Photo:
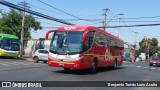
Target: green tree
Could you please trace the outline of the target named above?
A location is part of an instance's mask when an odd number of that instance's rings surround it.
[[[20,12],[13,9],[12,9],[8,12],[10,13],[2,12],[2,10],[0,10],[1,17],[0,20],[0,32],[3,33],[15,35],[19,37],[19,39],[21,35],[22,21],[22,16]],[[33,30],[38,31],[36,30],[41,30],[42,28],[40,24],[40,22],[36,21],[34,17],[31,15],[25,15],[25,22],[24,26],[25,24],[24,28],[25,26],[24,31],[24,38],[26,39],[31,38],[31,36],[30,31]]]
[[[142,41],[139,42],[139,47],[140,45],[139,51],[138,49],[137,54],[139,54],[143,52],[144,53],[148,54],[147,50],[148,50],[149,47],[149,55],[151,56],[156,53],[160,50],[160,46],[158,46],[158,42],[159,43],[157,39],[155,38],[147,38],[149,39],[143,38]]]

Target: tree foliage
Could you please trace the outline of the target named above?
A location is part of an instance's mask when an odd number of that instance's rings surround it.
[[[139,47],[140,45],[139,51],[138,49],[137,54],[139,54],[143,52],[143,53],[147,53],[148,54],[147,50],[148,51],[149,48],[149,55],[151,56],[156,53],[160,50],[160,46],[158,46],[158,42],[159,43],[157,39],[155,38],[147,38],[149,39],[143,38],[142,41],[139,42]]]
[[[1,16],[0,21],[0,32],[3,33],[15,35],[19,37],[20,39],[22,27],[22,14],[20,12],[13,9],[11,9],[8,13],[4,12],[1,10],[0,11]],[[40,24],[40,22],[36,21],[34,17],[31,15],[25,15],[24,31],[24,38],[26,39],[31,38],[31,33],[30,35],[31,30],[33,30],[38,31],[36,30],[41,30],[42,28]]]

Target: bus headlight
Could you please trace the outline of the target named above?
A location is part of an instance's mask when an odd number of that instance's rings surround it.
[[[79,60],[83,59],[84,56],[72,58],[71,57],[67,58],[57,58],[53,56],[50,56],[49,54],[49,58],[51,58],[53,60],[61,61],[59,60],[68,61],[72,61]]]
[[[60,59],[53,57],[55,56],[48,55],[49,58],[53,60],[58,60]]]
[[[83,59],[83,56],[74,58],[69,58],[61,59],[64,61],[72,61],[79,60]]]
[[[82,57],[70,58],[73,60],[79,60],[83,59],[84,56],[80,56]]]
[[[72,61],[79,60],[83,59],[84,56],[79,56],[79,54],[73,55],[59,55],[51,53],[48,54],[49,58],[53,59],[51,60],[64,61]]]

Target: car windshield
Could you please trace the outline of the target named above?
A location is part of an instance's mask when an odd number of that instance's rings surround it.
[[[51,41],[50,47],[50,51],[53,51],[51,52],[61,54],[65,54],[80,53],[78,52],[82,51],[82,42],[81,44],[82,33],[84,32],[80,31],[68,31],[64,32],[60,31],[56,31],[54,34],[54,35]]]
[[[152,60],[160,60],[160,58],[152,58]]]
[[[1,48],[7,50],[18,51],[20,47],[19,42],[19,40],[18,39],[4,38],[3,39],[1,44]]]

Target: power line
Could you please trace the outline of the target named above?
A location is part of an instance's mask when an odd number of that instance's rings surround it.
[[[91,24],[86,24],[88,25],[92,25],[101,23],[103,22],[96,22]]]
[[[46,5],[59,11],[66,14],[67,15],[71,16],[80,20],[89,21],[91,21],[87,19],[83,19],[71,14],[57,8],[46,3],[40,0],[36,0]]]
[[[122,33],[121,31],[120,34],[121,34],[125,37],[130,39],[132,42],[133,39],[132,38],[127,36],[127,35]],[[126,41],[124,41],[125,44],[131,46],[134,44],[131,44]],[[114,30],[115,30],[115,29],[114,28]]]
[[[130,18],[121,18],[124,19],[139,19],[148,18],[146,19],[153,18],[159,18],[160,16],[153,16],[151,17],[142,17]]]
[[[144,21],[140,20],[136,21],[138,20],[134,21],[124,21],[127,22],[160,22],[160,20],[156,20],[150,21],[152,20],[148,21],[150,20],[142,20]],[[81,19],[73,19],[69,18],[71,19],[61,19],[59,20],[72,21],[79,21]],[[93,22],[97,21],[102,21],[104,19],[86,19]],[[117,19],[112,19],[114,18],[110,19],[105,19],[108,20],[108,22],[118,22]],[[43,18],[37,18],[40,19],[45,19]],[[122,19],[124,18],[119,18]],[[83,19],[85,19],[84,17]],[[120,22],[122,22],[121,20]],[[110,20],[111,21],[109,21],[109,20]],[[101,23],[102,23],[103,22],[101,22]]]
[[[34,11],[29,9],[25,9],[22,7],[11,3],[3,0],[0,0],[0,3],[6,6],[16,9],[27,12],[28,13],[42,17],[48,19],[61,23],[68,25],[72,25],[74,24],[64,21],[61,20],[47,15]]]
[[[151,36],[156,37],[160,37],[160,36],[156,36],[147,34],[144,34],[137,32],[137,34],[145,36]],[[132,29],[128,27],[129,30],[132,30],[132,34],[133,32],[134,31]],[[125,25],[126,26],[127,26],[124,20],[123,21],[123,22]]]
[[[32,5],[33,4],[28,3],[29,5],[38,9],[49,12],[50,13],[58,14],[60,13],[56,12],[42,8]]]
[[[106,26],[106,28],[112,28],[125,27],[137,27],[150,26],[159,26],[160,24],[160,23],[156,24],[144,24],[134,25],[130,25],[124,26],[126,25],[122,26]],[[105,28],[103,27],[98,27],[101,28]]]
[[[60,13],[53,11],[49,10],[39,7],[33,5],[29,3],[27,3],[28,5],[41,10],[49,12],[49,13],[60,14]],[[11,0],[18,3],[20,3],[15,0]],[[44,18],[43,17],[43,19],[44,19]]]
[[[156,20],[158,21],[124,21],[127,22],[160,22],[160,20]],[[118,22],[116,21],[110,21],[113,22]],[[120,19],[122,19],[121,17]],[[121,22],[121,21],[120,20],[120,22]]]
[[[122,35],[126,37],[131,39],[131,40],[133,39],[127,36],[121,32],[120,32]],[[129,42],[124,41],[125,44],[128,45],[134,45],[129,43],[127,43]]]

